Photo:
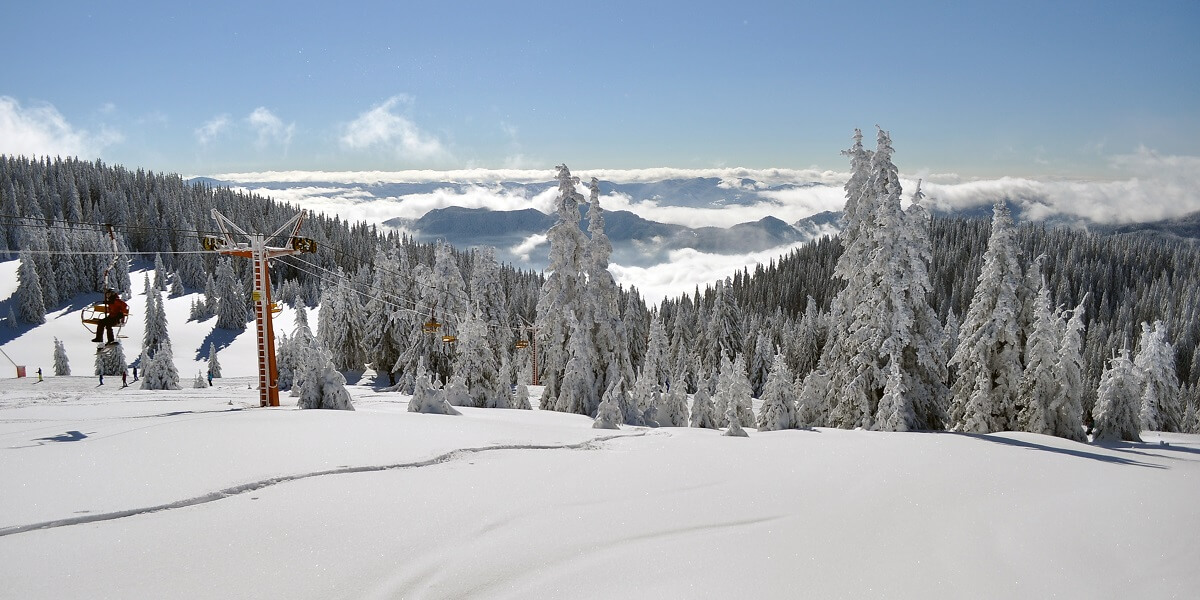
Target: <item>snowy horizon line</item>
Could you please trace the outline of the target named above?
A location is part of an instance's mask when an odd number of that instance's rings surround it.
[[[551,182],[555,180],[555,167],[537,168],[470,167],[453,169],[339,170],[279,170],[239,171],[203,174],[182,174],[183,179],[206,178],[244,183],[330,183],[353,184],[424,183],[530,183]],[[679,167],[661,166],[636,168],[572,168],[572,172],[583,179],[592,177],[614,183],[645,183],[679,179],[712,178],[725,180],[752,179],[761,183],[818,183],[828,185],[843,185],[850,175],[850,171],[811,167]],[[912,181],[921,180],[927,183],[956,184],[995,181],[1032,181],[1052,183],[1103,183],[1121,180],[1121,177],[1022,175],[965,175],[955,172],[934,173],[924,168],[912,172],[900,171],[901,178]],[[1113,158],[1115,162],[1126,165],[1132,155]]]

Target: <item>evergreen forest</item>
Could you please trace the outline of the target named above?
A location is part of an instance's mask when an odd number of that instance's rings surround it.
[[[635,289],[623,289],[610,276],[599,181],[584,184],[559,166],[559,221],[549,232],[551,259],[546,274],[523,271],[497,263],[491,251],[415,242],[401,233],[322,214],[308,215],[300,233],[316,242],[317,251],[272,262],[273,297],[298,308],[321,306],[315,336],[298,331],[279,335],[281,387],[286,386],[296,339],[315,338],[338,370],[373,369],[401,392],[444,391],[452,404],[509,408],[532,380],[546,386],[541,408],[592,415],[605,424],[780,428],[822,426],[900,430],[949,429],[982,432],[1021,429],[1083,440],[1084,427],[1097,436],[1111,430],[1112,403],[1136,404],[1143,425],[1195,433],[1200,372],[1200,250],[1188,239],[1132,234],[1100,234],[1028,223],[1013,225],[1002,203],[991,221],[928,215],[917,189],[911,207],[902,210],[890,139],[882,130],[876,150],[865,150],[856,135],[842,234],[818,240],[777,259],[649,308]],[[238,331],[252,321],[250,263],[203,251],[202,236],[215,234],[214,209],[248,230],[271,232],[299,212],[297,207],[260,196],[96,161],[2,156],[0,160],[0,255],[20,261],[18,290],[7,302],[8,325],[40,324],[48,311],[95,299],[106,286],[131,295],[131,263],[155,267],[155,287],[171,294],[202,293],[193,304],[192,319],[217,317],[214,326]],[[1132,392],[1113,391],[1126,370],[1137,378]],[[579,206],[588,205],[588,231],[579,229]],[[756,417],[749,399],[762,400]]]

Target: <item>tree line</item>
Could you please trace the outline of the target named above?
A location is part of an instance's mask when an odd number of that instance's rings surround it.
[[[316,214],[304,228],[322,250],[302,261],[279,261],[273,271],[274,297],[295,306],[322,306],[316,334],[338,370],[373,368],[406,393],[443,387],[461,404],[496,407],[512,402],[511,385],[533,381],[534,346],[544,408],[601,416],[619,423],[658,425],[767,425],[983,430],[1032,428],[1073,438],[1078,428],[1062,412],[1092,428],[1095,409],[1113,365],[1145,355],[1170,366],[1182,413],[1194,409],[1198,375],[1200,258],[1193,244],[1145,236],[1108,236],[1030,224],[1013,226],[1000,205],[992,222],[928,216],[918,190],[910,207],[902,210],[890,139],[882,130],[875,150],[864,149],[859,134],[847,155],[851,163],[843,232],[653,307],[611,280],[598,181],[584,185],[563,166],[559,168],[558,222],[549,232],[550,266],[544,275],[497,264],[492,252],[416,243],[402,233]],[[192,319],[218,316],[216,327],[240,330],[250,318],[250,263],[199,251],[199,236],[212,231],[212,208],[253,229],[271,230],[298,210],[267,198],[167,176],[72,159],[0,157],[0,253],[21,258],[19,291],[10,302],[10,319],[33,323],[77,294],[98,290],[111,245],[101,224],[112,225],[118,239],[117,286],[128,294],[129,257],[153,255],[157,289],[204,292],[193,304]],[[1063,358],[1078,337],[1078,382],[1063,394],[1072,357]],[[588,203],[588,232],[579,229],[579,206]],[[758,418],[749,408],[751,397],[763,400]],[[1183,416],[1167,420],[1181,430],[1191,423]],[[1144,392],[1148,358],[1139,366]]]

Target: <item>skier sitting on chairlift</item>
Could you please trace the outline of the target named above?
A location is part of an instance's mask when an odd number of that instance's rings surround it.
[[[99,320],[96,330],[96,335],[92,341],[98,343],[102,341],[103,335],[106,331],[108,345],[116,344],[113,328],[122,324],[128,313],[128,306],[113,289],[105,290],[105,316]]]

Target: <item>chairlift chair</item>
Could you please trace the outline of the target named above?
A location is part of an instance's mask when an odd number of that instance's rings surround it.
[[[101,278],[101,284],[105,290],[105,296],[103,301],[84,307],[81,312],[81,321],[85,328],[95,336],[103,332],[102,320],[108,315],[110,306],[108,299],[110,292],[117,296],[117,291],[110,288],[109,276],[120,257],[120,253],[113,226],[108,224],[107,233],[111,243],[112,257]],[[113,324],[113,333],[118,338],[126,338],[120,333],[128,319],[128,312],[122,316],[120,321]]]
[[[107,315],[109,311],[109,302],[99,302],[85,307],[81,312],[81,319],[85,328],[94,335],[96,335],[101,332],[102,328],[101,322]],[[126,314],[113,326],[114,334],[119,338],[127,337],[121,334],[121,330],[125,325],[128,319],[128,314]]]

